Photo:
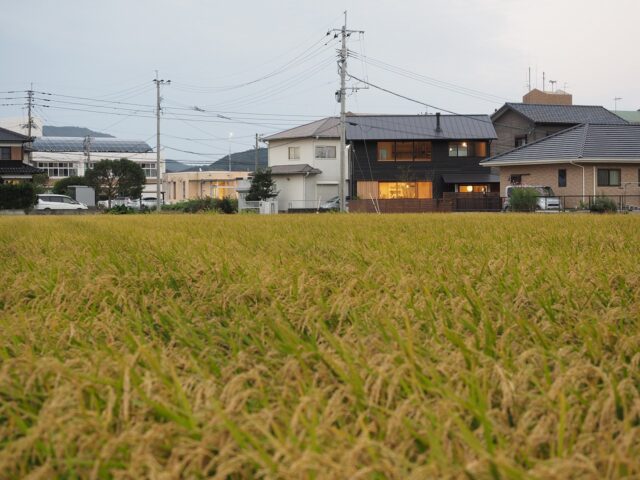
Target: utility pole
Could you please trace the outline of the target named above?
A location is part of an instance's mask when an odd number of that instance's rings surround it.
[[[84,174],[86,175],[87,171],[91,168],[90,163],[91,142],[91,138],[88,134],[84,139],[83,146],[84,152],[86,157],[86,161],[85,165]]]
[[[28,116],[27,129],[28,133],[29,141],[32,142],[32,138],[31,137],[32,133],[32,129],[35,125],[33,119],[32,112],[34,97],[33,83],[32,82],[30,88],[27,92],[27,106]],[[32,155],[31,148],[29,148],[28,155],[28,163],[32,165]],[[25,125],[22,125],[23,128]]]
[[[157,124],[156,153],[156,204],[157,202],[156,208],[159,213],[161,210],[161,169],[160,152],[161,148],[160,137],[160,126],[161,104],[160,87],[164,84],[170,84],[172,80],[162,80],[158,78],[158,72],[156,69],[156,78],[152,81],[156,83],[157,97],[157,101],[156,116]]]
[[[257,132],[255,135],[255,161],[254,172],[258,172],[259,154],[258,150],[259,148],[259,135]]]
[[[340,30],[331,30],[337,32],[341,35],[341,46],[339,58],[340,88],[338,95],[341,108],[340,115],[340,181],[339,185],[340,211],[345,213],[346,209],[345,184],[346,142],[346,88],[347,66],[347,59],[348,53],[346,43],[347,38],[353,33],[364,33],[363,31],[351,30],[347,30],[347,11],[344,11],[344,24]]]

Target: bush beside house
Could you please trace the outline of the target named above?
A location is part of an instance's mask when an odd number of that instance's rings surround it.
[[[520,212],[533,212],[537,209],[538,192],[532,188],[513,188],[509,202],[510,206],[513,211]]]
[[[36,191],[33,184],[24,182],[26,183],[14,184],[0,184],[0,210],[23,210],[31,208],[37,202]]]

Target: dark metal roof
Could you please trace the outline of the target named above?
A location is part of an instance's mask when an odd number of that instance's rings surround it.
[[[481,164],[485,166],[515,165],[522,164],[551,163],[559,163],[571,161],[588,162],[627,162],[640,163],[640,125],[634,124],[612,125],[604,124],[581,124],[567,129],[534,142],[485,160]]]
[[[499,183],[500,181],[499,175],[495,175],[488,173],[472,173],[468,174],[443,174],[442,176],[444,183],[451,184],[461,184],[488,183]]]
[[[263,138],[267,141],[284,139],[307,138],[313,137],[322,138],[340,138],[340,133],[339,128],[340,122],[339,118],[333,117],[330,117],[319,120],[271,135]]]
[[[355,115],[347,117],[347,140],[433,140],[440,139],[447,140],[451,139],[466,140],[481,139],[485,140],[498,138],[488,115],[440,115],[441,130],[437,131],[437,120],[435,115]]]
[[[627,124],[628,122],[601,106],[571,105],[550,105],[534,104],[514,103],[508,102],[491,117],[495,122],[502,114],[511,109],[519,113],[534,123],[549,124],[564,124],[569,125],[587,123],[610,124]]]
[[[45,173],[44,170],[25,164],[20,161],[12,160],[0,160],[0,175],[29,175],[40,174]]]
[[[270,167],[272,175],[284,175],[307,174],[321,174],[322,171],[307,164],[294,164],[292,165],[277,165]]]
[[[94,152],[135,153],[143,153],[152,152],[153,150],[146,142],[137,140],[125,140],[110,138],[97,138],[91,137],[90,142],[90,151]],[[36,152],[84,152],[84,147],[85,139],[81,137],[37,137],[32,144],[32,150]]]
[[[0,128],[0,142],[24,142],[28,141],[29,137],[13,131],[4,128]]]

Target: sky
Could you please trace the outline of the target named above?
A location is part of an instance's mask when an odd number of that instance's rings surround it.
[[[434,113],[438,110],[468,114],[491,113],[506,101],[520,101],[527,88],[529,68],[533,87],[542,88],[542,76],[574,95],[574,104],[602,105],[620,110],[640,109],[640,64],[636,49],[640,0],[444,0],[279,0],[248,0],[222,1],[186,0],[32,1],[0,0],[6,20],[0,30],[0,118],[26,116],[24,92],[32,85],[36,93],[35,112],[48,125],[86,127],[122,138],[147,140],[155,148],[155,75],[172,82],[162,86],[162,148],[165,158],[208,164],[231,152],[253,148],[255,134],[266,135],[340,112],[334,95],[340,84],[336,63],[338,40],[327,31],[341,27],[347,9],[347,28],[357,30],[348,39],[350,75],[417,101],[405,100],[350,78],[347,110],[360,113]]]

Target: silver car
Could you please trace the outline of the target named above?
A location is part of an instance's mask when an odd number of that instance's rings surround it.
[[[37,202],[35,206],[35,210],[50,212],[57,210],[87,210],[88,208],[85,204],[81,203],[66,195],[52,194],[39,194],[37,197]]]

